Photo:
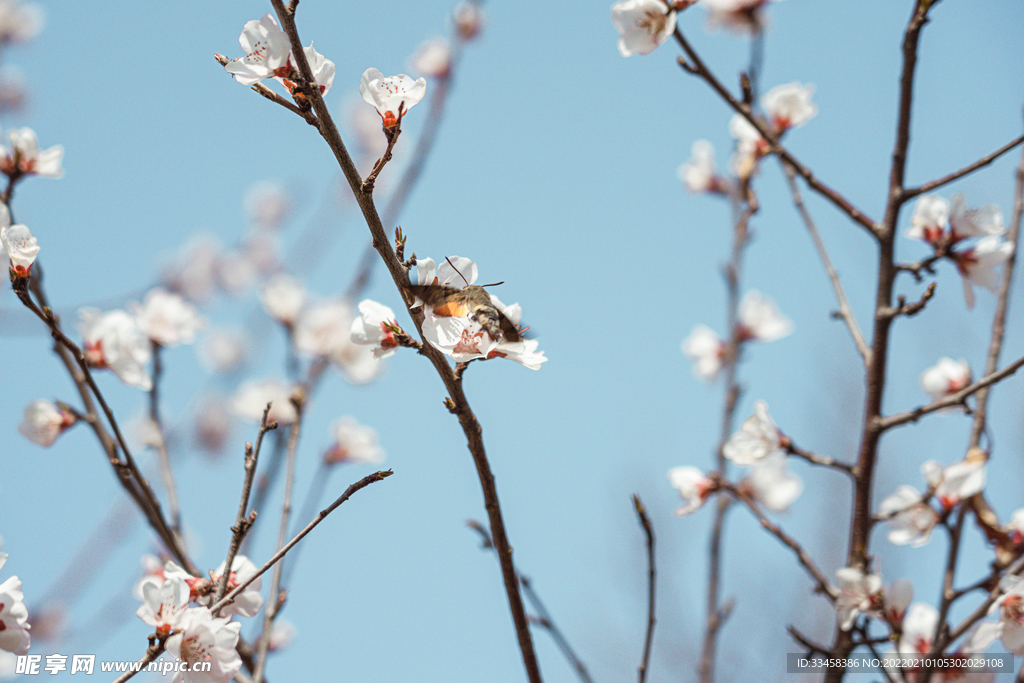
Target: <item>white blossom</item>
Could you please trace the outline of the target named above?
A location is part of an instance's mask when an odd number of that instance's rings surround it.
[[[39,151],[36,133],[30,128],[8,130],[9,147],[0,145],[0,171],[10,176],[21,175],[37,175],[45,177],[59,178],[63,176],[63,169],[61,165],[64,150],[61,145],[56,145],[43,151]]]
[[[374,346],[373,352],[374,358],[381,359],[388,357],[394,353],[398,345],[393,328],[397,326],[394,313],[390,308],[370,299],[359,302],[358,309],[361,316],[354,319],[351,326],[350,335],[352,342],[356,344]]]
[[[666,3],[661,0],[625,0],[614,4],[612,8],[611,21],[620,35],[618,46],[623,58],[636,54],[646,55],[663,43],[673,34],[676,24],[676,12],[670,9]]]
[[[716,378],[722,367],[722,361],[725,350],[725,344],[711,328],[702,324],[696,326],[682,343],[682,353],[694,362],[693,372],[696,377],[705,381],[710,381]]]
[[[702,506],[715,487],[713,481],[697,468],[690,466],[681,466],[669,470],[668,475],[671,487],[677,489],[685,504],[674,510],[677,516],[688,515]]]
[[[28,611],[25,605],[21,582],[17,576],[12,576],[0,583],[0,649],[18,655],[26,655],[30,647],[31,639],[29,632]],[[0,553],[0,569],[5,564],[8,557],[7,553]]]
[[[0,223],[0,243],[9,257],[10,267],[18,277],[25,278],[29,276],[31,268],[40,250],[37,240],[26,226],[20,224],[10,225],[9,213],[4,206],[3,214],[8,216],[6,225]]]
[[[180,629],[166,640],[166,649],[170,654],[189,664],[189,672],[177,671],[171,683],[227,683],[241,668],[242,662],[236,650],[241,624],[237,622],[229,622],[228,618],[213,618],[208,607],[196,607],[185,610],[181,619]],[[209,672],[193,671],[193,665],[208,661],[213,666]]]
[[[84,353],[87,361],[93,367],[111,369],[125,384],[149,391],[153,385],[147,367],[152,355],[150,340],[137,324],[134,318],[125,311],[117,309],[104,313],[92,308],[84,308],[79,311],[80,319],[79,325],[84,341]]]
[[[377,68],[369,68],[362,75],[359,90],[364,100],[375,107],[380,115],[384,128],[391,128],[398,124],[399,120],[413,106],[423,99],[426,88],[426,81],[422,77],[414,81],[411,77],[401,74],[385,77]]]
[[[775,303],[768,297],[755,290],[749,290],[739,304],[738,317],[741,338],[767,342],[779,340],[791,334],[793,329],[792,321],[782,315]]]
[[[876,574],[867,574],[861,569],[854,567],[845,567],[835,571],[839,584],[839,594],[836,600],[835,605],[840,621],[840,626],[843,631],[847,631],[851,629],[858,614],[865,613],[870,614],[878,610],[883,600],[883,583],[881,577]]]
[[[772,132],[777,136],[789,129],[801,126],[817,114],[818,108],[811,100],[814,90],[814,86],[795,82],[774,87],[761,98],[761,105],[772,121]]]
[[[286,66],[290,53],[290,42],[287,35],[280,29],[274,17],[269,12],[262,19],[247,21],[239,37],[239,43],[245,56],[228,62],[224,67],[241,84],[251,86],[264,79],[275,76],[277,72],[286,70]]]
[[[424,42],[418,48],[410,60],[409,65],[412,70],[425,76],[436,78],[446,77],[450,71],[452,55],[451,46],[445,38],[437,37]]]
[[[152,340],[166,347],[192,343],[195,339],[196,333],[206,326],[206,321],[199,314],[195,307],[177,294],[169,292],[161,287],[156,287],[148,292],[142,305],[132,303],[132,308],[139,326]]]
[[[696,193],[710,192],[717,193],[722,193],[727,191],[724,180],[716,174],[714,155],[714,148],[708,140],[698,140],[693,143],[691,151],[691,159],[683,164],[678,168],[677,175],[689,191]]]
[[[360,424],[353,418],[346,416],[335,421],[331,426],[331,431],[334,441],[324,455],[324,460],[329,464],[336,464],[342,462],[350,462],[376,465],[382,463],[386,455],[379,445],[376,431]]]
[[[52,445],[60,434],[76,421],[76,417],[69,412],[60,408],[50,401],[39,399],[26,406],[23,419],[18,428],[20,433],[30,440],[44,447]]]
[[[293,424],[297,418],[297,411],[291,399],[295,389],[273,379],[247,381],[238,388],[230,401],[230,411],[236,417],[259,424],[268,403],[272,404],[267,421],[276,422],[282,425]]]
[[[786,511],[803,491],[803,480],[786,469],[787,458],[784,453],[777,451],[755,462],[749,471],[746,480],[754,498],[770,511],[781,512]]]
[[[892,527],[887,537],[890,542],[896,545],[910,544],[914,547],[921,547],[929,541],[931,532],[938,521],[938,515],[932,507],[925,502],[920,492],[912,486],[900,485],[895,492],[883,500],[879,507],[879,515]]]
[[[299,280],[285,273],[278,273],[270,278],[266,284],[261,288],[259,299],[264,309],[271,317],[287,326],[291,326],[295,324],[306,301],[307,295],[305,288]]]
[[[956,361],[948,357],[943,357],[933,366],[927,369],[921,376],[920,380],[922,388],[930,395],[933,401],[938,401],[945,397],[956,393],[970,385],[972,379],[969,364],[963,359]]]
[[[995,293],[999,284],[996,269],[1007,261],[1014,252],[1014,243],[1003,241],[1002,236],[990,235],[979,240],[973,247],[961,252],[955,252],[951,255],[962,277],[965,297],[968,308],[972,308],[975,302],[972,284],[977,284]]]
[[[154,582],[147,582],[142,585],[143,605],[138,608],[136,615],[147,624],[155,627],[157,632],[162,635],[167,635],[177,627],[182,616],[189,603],[190,589],[185,580],[180,577],[166,578],[162,584],[158,585]]]
[[[745,421],[737,432],[733,434],[723,447],[722,452],[725,457],[737,465],[748,466],[777,453],[784,454],[783,437],[769,414],[767,404],[763,401],[756,401],[754,414]]]

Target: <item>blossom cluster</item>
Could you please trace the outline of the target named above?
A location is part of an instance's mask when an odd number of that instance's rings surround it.
[[[1005,240],[1006,229],[1001,211],[994,204],[976,208],[969,208],[962,194],[956,194],[949,200],[937,195],[925,194],[917,200],[906,237],[923,241],[932,247],[937,258],[945,257],[952,260],[962,278],[965,298],[968,308],[972,308],[975,301],[973,285],[979,285],[995,293],[998,283],[996,269],[1007,261],[1014,252],[1014,244]]]

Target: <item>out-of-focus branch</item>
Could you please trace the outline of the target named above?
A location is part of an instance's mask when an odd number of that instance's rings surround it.
[[[805,205],[795,179],[795,173],[792,166],[785,162],[781,163],[786,176],[794,203],[804,222],[821,259],[834,290],[839,306],[838,316],[845,322],[848,328],[865,367],[870,366],[870,351],[846,297],[839,277],[833,266],[827,250]]]
[[[832,458],[822,456],[798,447],[791,441],[784,446],[788,454],[794,455],[816,465],[837,469],[851,475],[855,473],[852,465],[838,461]]]
[[[151,341],[153,363],[152,384],[149,394],[149,417],[156,431],[158,440],[156,448],[161,475],[167,495],[171,529],[183,545],[183,539],[181,535],[181,516],[174,475],[170,463],[165,432],[159,411],[159,383],[162,376],[161,345],[155,341]]]
[[[525,668],[531,683],[541,683],[541,676],[512,558],[512,547],[507,538],[494,479],[483,443],[481,426],[469,405],[461,382],[454,374],[444,355],[425,342],[421,353],[431,361],[442,380],[467,439],[468,446],[478,473],[496,551],[499,556],[505,588]],[[409,282],[407,271],[393,250],[374,203],[372,195],[362,191],[362,180],[345,146],[328,110],[305,57],[292,12],[285,7],[282,0],[271,0],[280,25],[289,38],[298,71],[304,81],[304,90],[317,116],[317,128],[332,151],[348,182],[373,238],[372,243],[387,267],[397,288],[402,292]],[[422,339],[423,312],[408,311]]]
[[[638,495],[633,495],[633,501],[635,510],[646,539],[648,567],[648,613],[647,626],[641,663],[638,668],[638,683],[645,683],[648,669],[656,620],[655,615],[656,577],[655,554],[654,549],[655,541],[653,528],[645,508]]]

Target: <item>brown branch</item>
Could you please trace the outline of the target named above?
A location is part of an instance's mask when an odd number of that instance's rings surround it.
[[[305,392],[300,392],[290,398],[296,413],[296,418],[289,428],[289,436],[286,448],[287,456],[286,474],[277,547],[282,548],[286,541],[291,512],[297,449],[305,407]],[[253,683],[262,683],[270,642],[270,634],[274,620],[283,604],[284,597],[281,591],[282,574],[284,566],[283,561],[276,564],[264,610],[262,633],[257,644],[256,668],[253,674]],[[319,376],[322,371],[314,364],[306,384],[313,382],[313,376]]]
[[[164,643],[166,637],[158,639],[154,635],[150,637],[150,644],[144,656],[131,668],[128,671],[114,679],[113,683],[124,683],[129,680],[142,671],[151,663],[155,661],[165,650]]]
[[[329,506],[323,510],[305,527],[289,541],[285,544],[252,575],[246,580],[241,582],[221,599],[210,607],[211,611],[215,613],[232,602],[253,582],[276,564],[282,558],[300,541],[325,519],[332,512],[359,490],[371,484],[389,477],[394,473],[390,470],[373,473],[349,486],[344,493]]]
[[[786,176],[794,203],[804,222],[821,259],[834,290],[839,306],[838,316],[845,322],[865,366],[870,366],[870,351],[846,297],[837,272],[834,268],[825,246],[805,205],[795,179],[795,174],[792,166],[786,162],[781,163]]]
[[[945,408],[962,405],[967,397],[1012,375],[1024,365],[1024,356],[1011,363],[999,371],[987,375],[976,382],[962,389],[928,405],[886,417],[877,417],[873,427],[881,432],[903,424],[916,421],[925,415]]]
[[[837,599],[838,593],[815,563],[808,553],[797,540],[783,531],[779,526],[768,519],[748,493],[731,483],[723,480],[720,484],[720,488],[725,490],[746,506],[762,526],[766,530],[794,552],[799,563],[818,585],[816,590],[825,595],[833,602]]]
[[[912,317],[921,311],[927,304],[935,294],[937,283],[933,282],[926,288],[921,297],[917,302],[907,303],[905,296],[901,295],[897,296],[897,306],[893,308],[886,307],[879,310],[879,315],[887,317],[891,319],[900,316]]]
[[[481,425],[472,411],[463,390],[462,383],[455,378],[445,356],[428,344],[424,344],[422,353],[431,361],[444,384],[467,439],[467,443],[477,470],[496,550],[500,561],[506,593],[524,665],[531,683],[541,683],[541,676],[512,558],[512,549],[507,537],[493,476],[483,443]],[[348,182],[373,238],[372,242],[389,270],[396,287],[402,291],[409,281],[407,272],[395,255],[370,194],[362,192],[362,180],[342,140],[318,88],[308,88],[308,97],[317,116],[317,128],[331,149]],[[293,14],[286,9],[282,0],[271,0],[280,24],[289,37],[298,70],[306,84],[314,82],[296,27]],[[422,312],[409,312],[422,338]]]
[[[936,180],[923,184],[919,187],[904,190],[902,194],[904,201],[912,199],[920,195],[948,184],[972,172],[990,164],[1005,153],[1024,142],[1024,134],[981,159],[961,169]]]
[[[674,36],[690,60],[690,65],[680,61],[685,70],[699,77],[706,82],[738,113],[748,120],[758,131],[774,153],[793,167],[797,174],[801,176],[813,190],[827,199],[855,222],[865,228],[874,236],[878,230],[876,224],[842,195],[817,179],[811,171],[782,146],[753,113],[750,106],[735,98],[703,62],[684,37],[677,24]]]
[[[646,540],[648,567],[648,613],[647,626],[641,663],[638,668],[638,683],[645,683],[648,669],[656,621],[655,616],[655,604],[656,574],[654,545],[655,541],[652,524],[638,495],[634,494],[632,498],[639,522],[644,532]]]
[[[165,489],[167,493],[170,518],[170,527],[172,531],[184,545],[181,535],[181,516],[174,475],[170,463],[165,433],[159,413],[159,382],[162,376],[161,345],[155,341],[151,340],[153,363],[152,383],[149,395],[149,417],[157,432],[158,441],[156,448],[161,475]]]
[[[785,446],[787,453],[799,457],[813,464],[826,467],[837,469],[851,475],[855,473],[852,465],[838,461],[832,458],[822,456],[798,447],[791,441]]]
[[[248,504],[263,439],[266,433],[277,428],[277,422],[268,422],[268,417],[271,407],[269,402],[264,411],[257,437],[255,448],[247,442],[245,446],[244,477],[242,491],[235,525],[231,527],[232,535],[225,563],[225,570],[222,574],[213,602],[217,602],[225,595],[234,561],[242,542],[255,519],[255,509],[251,516],[247,515]]]
[[[991,375],[997,368],[1005,334],[1005,326],[1009,305],[1010,293],[1018,251],[1015,246],[1004,266],[1003,275],[993,322],[990,343],[985,368],[985,375]],[[1006,239],[1011,244],[1018,245],[1024,209],[1024,153],[1016,172],[1013,216]],[[978,446],[986,424],[987,406],[989,391],[987,388],[978,391],[969,447]]]
[[[261,83],[256,83],[250,87],[254,92],[275,103],[287,109],[293,113],[301,117],[312,125],[315,125],[315,119],[310,112],[306,112],[302,110],[294,104]],[[221,54],[215,54],[213,58],[223,67],[232,60]]]
[[[525,596],[537,614],[537,618],[533,623],[545,629],[576,673],[582,683],[594,683],[583,661],[578,657],[565,636],[556,624],[538,594],[533,588],[529,578],[520,573],[519,578]],[[466,525],[480,534],[483,549],[494,550],[494,545],[489,532],[481,523],[475,520],[469,520]]]

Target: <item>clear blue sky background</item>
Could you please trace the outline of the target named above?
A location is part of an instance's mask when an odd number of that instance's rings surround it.
[[[453,254],[476,259],[483,281],[505,280],[498,296],[519,303],[550,361],[536,374],[505,361],[471,366],[466,391],[482,424],[517,560],[598,682],[634,677],[646,619],[643,542],[628,496],[638,492],[650,509],[659,541],[659,611],[651,681],[692,681],[701,634],[709,510],[678,520],[665,472],[678,464],[709,466],[720,426],[722,387],[695,381],[678,344],[698,322],[724,331],[724,288],[719,274],[729,243],[729,209],[718,199],[688,195],[675,176],[696,138],[712,139],[723,167],[729,154],[728,108],[676,65],[673,43],[646,57],[621,58],[606,4],[489,2],[485,31],[465,54],[434,155],[401,220],[410,251],[439,260]],[[40,240],[48,294],[70,323],[78,305],[120,306],[156,281],[163,263],[195,233],[210,233],[230,245],[245,232],[242,195],[256,180],[279,180],[293,191],[295,210],[284,235],[291,271],[324,297],[344,290],[367,241],[367,229],[335,190],[339,173],[326,145],[307,124],[230,80],[211,55],[237,56],[241,25],[270,11],[269,3],[232,1],[216,3],[44,3],[48,23],[38,39],[3,56],[27,73],[31,107],[0,125],[34,127],[42,145],[64,144],[66,178],[20,184],[13,210]],[[310,538],[294,572],[285,616],[299,628],[299,639],[270,666],[271,681],[337,676],[356,681],[521,681],[524,677],[497,565],[464,521],[485,518],[476,475],[457,421],[442,408],[443,387],[425,359],[399,352],[376,384],[355,388],[333,373],[314,399],[301,444],[297,492],[305,494],[334,419],[346,413],[377,429],[395,476],[356,495]],[[911,2],[786,2],[771,5],[762,89],[796,80],[815,84],[818,117],[786,139],[795,154],[874,218],[882,212],[895,120],[900,38]],[[56,584],[79,548],[122,494],[90,433],[79,427],[46,452],[16,434],[24,404],[41,397],[74,400],[74,392],[44,334],[9,293],[1,296],[0,533],[10,557],[0,576],[20,575],[31,610]],[[782,429],[804,447],[846,460],[854,458],[863,393],[857,358],[844,327],[829,318],[834,296],[771,159],[756,182],[761,202],[744,282],[771,295],[796,325],[793,337],[752,349],[742,369],[741,417],[763,398]],[[908,182],[924,182],[966,164],[1020,135],[1024,84],[1021,2],[939,3],[921,44]],[[785,679],[786,624],[827,642],[835,617],[785,550],[738,509],[729,518],[724,592],[738,603],[722,638],[721,680]],[[340,121],[366,67],[399,73],[420,41],[445,31],[449,0],[391,4],[302,1],[298,17],[301,36],[338,65],[329,103]],[[953,268],[942,264],[937,297],[922,315],[896,323],[886,411],[922,404],[919,373],[946,354],[982,368],[995,297],[983,291],[968,313]],[[65,640],[35,645],[36,653],[96,653],[100,659],[137,659],[148,634],[128,593],[152,535],[137,521],[122,543],[92,554],[99,567],[69,611]],[[237,423],[227,457],[210,462],[180,440],[173,456],[196,561],[211,568],[223,560],[241,481],[243,444],[256,428]],[[803,540],[830,576],[845,556],[850,489],[838,477],[795,464],[808,489],[781,522]],[[917,468],[927,459],[960,460],[970,428],[964,417],[938,415],[885,437],[876,502],[903,483],[923,487]],[[995,392],[991,501],[1003,519],[1022,505],[1021,380],[1012,379]],[[809,203],[864,328],[870,328],[874,250],[864,232],[813,196]],[[887,580],[910,575],[921,599],[934,603],[946,540],[940,532],[925,549],[892,548],[879,529],[873,539]],[[198,390],[232,389],[206,380],[190,347],[166,353],[165,415],[187,436]],[[701,7],[682,15],[680,25],[719,75],[731,85],[747,60],[747,40],[706,31]],[[970,205],[996,203],[1009,215],[1016,152],[944,192],[963,191]],[[281,335],[264,319],[251,376],[284,375]],[[144,395],[102,375],[101,385],[124,422],[143,412]],[[573,681],[574,675],[544,632],[534,632],[546,681]],[[223,297],[205,312],[212,320],[244,321],[256,302],[252,294],[237,302]],[[255,560],[266,558],[276,534],[277,502],[260,513]],[[963,584],[979,577],[988,560],[973,533],[962,563]],[[379,269],[368,294],[399,311],[401,299]],[[412,110],[395,157],[409,153],[427,107]],[[332,495],[372,470],[351,465],[331,474]],[[1024,354],[1020,316],[1012,314],[1005,359]],[[925,247],[900,239],[900,259],[924,258]],[[907,278],[898,287],[912,299],[924,289]],[[297,243],[312,224],[329,236]]]

